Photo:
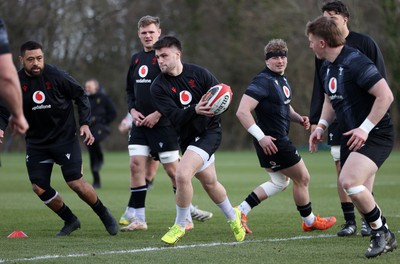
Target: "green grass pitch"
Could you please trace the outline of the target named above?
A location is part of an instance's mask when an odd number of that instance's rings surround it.
[[[0,169],[0,263],[260,263],[366,263],[400,263],[400,249],[370,260],[364,258],[364,253],[369,243],[369,239],[359,235],[347,238],[338,238],[336,233],[344,222],[336,189],[336,179],[333,162],[328,151],[311,154],[304,150],[300,152],[311,174],[310,193],[314,213],[324,216],[333,215],[339,220],[331,230],[304,233],[301,228],[301,220],[293,201],[291,186],[284,192],[265,201],[248,215],[249,225],[254,233],[246,236],[245,242],[236,243],[222,212],[211,201],[196,179],[193,180],[195,192],[193,204],[214,213],[214,217],[206,222],[195,222],[195,228],[187,233],[175,246],[165,246],[160,239],[173,223],[175,218],[175,203],[170,181],[160,166],[153,188],[147,193],[146,210],[148,231],[121,233],[113,237],[108,235],[97,216],[63,181],[59,166],[53,168],[52,185],[62,196],[66,203],[81,220],[81,228],[68,237],[55,237],[55,233],[63,226],[62,221],[43,204],[32,191],[27,176],[23,153],[6,153],[1,155],[2,165]],[[250,151],[220,152],[216,154],[216,164],[219,181],[226,187],[231,204],[237,205],[257,186],[269,177],[259,166],[255,153]],[[129,159],[127,152],[109,153],[104,154],[106,161],[101,174],[103,187],[96,192],[118,220],[125,208],[129,197]],[[378,173],[375,183],[374,194],[384,213],[393,232],[400,238],[400,176],[400,151],[394,151]],[[17,239],[10,239],[6,237],[14,230],[23,230],[29,238]],[[88,165],[88,157],[84,152],[84,177],[90,184],[92,180]],[[357,213],[357,219],[360,227],[360,217]]]

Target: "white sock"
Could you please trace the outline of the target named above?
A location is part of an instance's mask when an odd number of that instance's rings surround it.
[[[251,210],[252,209],[249,204],[245,201],[243,201],[238,207],[238,208],[243,214],[247,215]]]
[[[231,221],[236,219],[236,213],[230,202],[228,197],[226,197],[226,199],[221,203],[216,205],[222,210],[222,211],[225,215],[226,218]]]
[[[311,211],[311,214],[310,215],[306,217],[302,217],[303,220],[307,226],[311,226],[315,221],[315,216]]]
[[[177,205],[176,204],[176,208],[177,216],[176,214],[175,224],[176,224],[180,225],[182,229],[184,229],[186,225],[186,220],[189,213],[190,216],[190,207],[184,208],[180,207]]]
[[[135,208],[135,217],[144,222],[146,221],[145,214],[145,208]]]
[[[129,219],[134,217],[135,215],[135,209],[132,207],[127,207],[125,211],[125,216]]]

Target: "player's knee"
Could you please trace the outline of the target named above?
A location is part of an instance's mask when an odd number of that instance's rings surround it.
[[[50,186],[48,189],[44,190],[44,192],[42,194],[38,195],[41,200],[47,205],[48,204],[56,198],[58,194],[59,193],[52,188]]]
[[[32,190],[39,196],[46,190],[51,188],[50,183],[46,178],[40,178],[38,177],[33,179],[31,177]]]
[[[80,177],[80,179],[69,181],[67,183],[70,188],[76,193],[79,195],[84,194],[86,189],[86,183]]]
[[[269,173],[271,177],[271,180],[259,186],[264,190],[268,197],[270,197],[276,194],[285,190],[289,184],[290,182],[290,178],[286,177],[286,176],[279,172],[272,172],[274,173]]]
[[[344,189],[347,195],[349,195],[349,196],[358,194],[364,191],[365,189],[366,191],[366,187],[363,185],[356,185],[358,186],[354,186],[347,188]]]

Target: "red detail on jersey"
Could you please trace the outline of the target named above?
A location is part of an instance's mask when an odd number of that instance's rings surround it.
[[[189,83],[188,81],[190,87],[193,88],[195,88],[195,82],[192,78],[190,81],[189,79]]]
[[[149,71],[147,65],[144,65],[140,66],[140,67],[138,71],[138,73],[141,78],[145,78],[147,75]]]
[[[137,57],[135,60],[135,64],[138,64],[139,60]]]
[[[181,96],[181,97],[183,101],[187,101],[190,97],[187,93],[188,92],[184,91]]]
[[[26,86],[28,85],[23,85],[22,88],[24,92],[26,92],[28,87]]]
[[[289,98],[290,96],[290,91],[288,87],[284,86],[283,87],[283,91],[286,97]]]
[[[186,105],[188,105],[192,100],[192,96],[190,92],[185,90],[185,91],[180,92],[180,100],[181,104]]]
[[[41,101],[43,99],[43,95],[42,94],[38,92],[39,93],[35,93],[35,95],[34,95],[36,100],[39,101]]]
[[[51,82],[50,81],[46,81],[45,84],[47,89],[49,90],[53,87],[51,87]]]
[[[336,78],[332,77],[329,82],[329,89],[331,93],[336,93],[337,89],[337,82]]]
[[[157,59],[155,56],[152,60],[152,64],[154,65],[157,64]]]
[[[172,92],[176,93],[177,90],[176,87],[173,87],[171,88]]]

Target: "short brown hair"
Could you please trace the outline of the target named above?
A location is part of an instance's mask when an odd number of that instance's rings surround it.
[[[268,42],[268,43],[264,48],[264,52],[265,54],[269,53],[284,52],[288,53],[288,48],[286,43],[284,40],[280,39],[273,39]]]
[[[325,40],[326,43],[331,47],[337,47],[345,44],[345,39],[339,28],[337,26],[335,21],[333,20],[323,16],[319,16],[314,20],[310,22],[307,23],[306,28],[306,37],[310,34],[320,37]]]
[[[148,15],[146,15],[141,18],[138,23],[138,29],[140,29],[142,27],[149,26],[147,25],[155,24],[157,28],[160,28],[160,21],[159,17],[152,16]]]

